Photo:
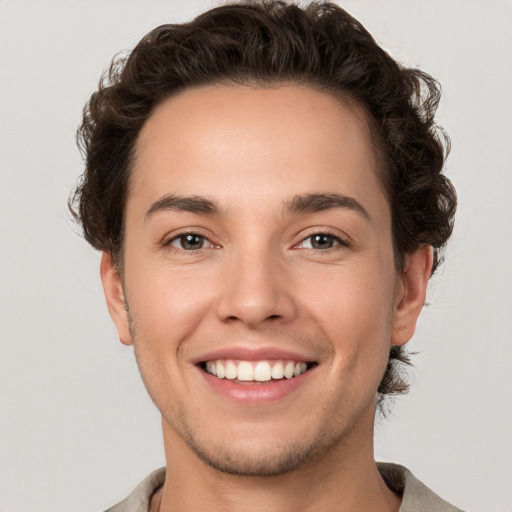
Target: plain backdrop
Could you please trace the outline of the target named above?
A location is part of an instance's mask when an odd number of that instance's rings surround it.
[[[73,139],[83,105],[96,87],[100,75],[116,52],[132,48],[144,34],[160,23],[186,21],[212,4],[197,0],[161,1],[44,1],[0,0],[0,506],[1,512],[99,512],[123,498],[150,471],[164,464],[159,417],[141,384],[131,348],[120,345],[107,313],[98,274],[99,255],[80,238],[67,209],[67,198],[83,167]],[[508,0],[480,1],[456,0],[352,0],[339,3],[361,20],[391,54],[409,65],[421,67],[442,82],[444,93],[438,118],[452,137],[453,149],[446,168],[458,191],[460,203],[455,232],[444,265],[431,283],[428,306],[423,314],[410,348],[416,352],[412,392],[397,402],[390,417],[376,424],[376,454],[378,459],[403,463],[444,498],[469,511],[512,512],[512,171],[511,167],[512,121],[512,2]]]

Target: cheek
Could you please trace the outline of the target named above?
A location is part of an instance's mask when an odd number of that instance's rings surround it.
[[[126,293],[131,316],[134,324],[137,328],[138,335],[150,340],[151,346],[163,345],[163,348],[178,344],[184,339],[190,336],[199,325],[201,320],[211,309],[211,305],[214,299],[215,287],[197,272],[193,275],[186,270],[161,268],[156,271],[149,269],[145,271],[140,268],[131,274],[132,279],[126,283]]]
[[[317,275],[316,286],[307,286],[297,296],[309,297],[308,301],[302,304],[303,311],[307,311],[314,324],[322,330],[321,335],[331,343],[335,370],[353,378],[355,373],[356,380],[368,380],[368,375],[376,375],[376,380],[384,370],[387,363],[391,339],[393,292],[392,277],[380,272],[380,263],[376,261],[374,265],[367,265],[363,268],[343,268],[331,269],[323,275]]]
[[[380,271],[380,266],[378,262],[372,265],[335,267],[326,269],[303,281],[295,294],[303,304],[304,309],[310,309],[318,320],[327,327],[333,328],[345,326],[354,332],[389,327],[393,301],[393,285],[391,276],[387,276]]]

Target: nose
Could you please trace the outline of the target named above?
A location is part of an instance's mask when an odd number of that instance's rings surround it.
[[[226,262],[225,278],[223,282],[221,295],[217,304],[217,316],[222,322],[243,324],[251,328],[256,328],[270,324],[276,326],[291,321],[296,315],[296,306],[292,295],[293,282],[283,262],[269,251],[261,251],[235,255]]]

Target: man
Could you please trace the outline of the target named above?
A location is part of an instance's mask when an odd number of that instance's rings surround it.
[[[208,11],[187,25],[162,25],[145,36],[125,61],[118,61],[86,107],[80,133],[87,167],[72,202],[87,240],[102,253],[101,276],[109,310],[123,344],[132,344],[146,388],[161,413],[167,466],[149,476],[128,498],[110,511],[262,510],[267,511],[457,511],[399,466],[374,463],[373,428],[376,405],[387,395],[407,390],[398,365],[408,360],[403,348],[412,336],[424,302],[428,279],[439,264],[439,255],[451,233],[456,200],[452,186],[441,173],[447,145],[433,118],[440,94],[435,80],[420,71],[401,67],[379,48],[365,29],[339,7],[328,3],[301,8],[281,2],[235,3]]]

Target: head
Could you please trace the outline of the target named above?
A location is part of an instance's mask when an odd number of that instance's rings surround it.
[[[365,140],[367,153],[372,154],[370,167],[389,213],[389,236],[394,276],[403,276],[413,255],[422,250],[431,254],[426,272],[430,276],[438,266],[441,253],[451,233],[456,200],[452,185],[441,173],[448,148],[447,139],[433,121],[441,90],[435,80],[420,70],[404,68],[382,50],[359,22],[333,4],[312,4],[302,9],[284,2],[266,1],[231,4],[208,11],[185,25],[162,25],[146,35],[127,57],[115,60],[85,109],[79,138],[86,160],[86,170],[70,204],[82,225],[85,238],[95,247],[110,257],[122,285],[126,284],[127,205],[139,184],[140,166],[157,135],[156,127],[171,121],[174,131],[166,132],[167,140],[182,137],[181,129],[194,130],[186,121],[186,108],[214,108],[232,99],[241,109],[249,108],[246,99],[252,95],[263,111],[279,107],[287,96],[296,109],[305,104],[327,115],[329,102],[340,107]],[[407,391],[398,364],[408,360],[401,342],[390,345],[377,389],[380,397]],[[333,201],[329,187],[319,182],[318,191],[325,192],[322,201]],[[193,207],[211,209],[214,205],[204,202]],[[333,127],[343,127],[343,122],[332,119]],[[137,328],[134,324],[126,338],[133,337]],[[180,192],[181,183],[171,194]]]

